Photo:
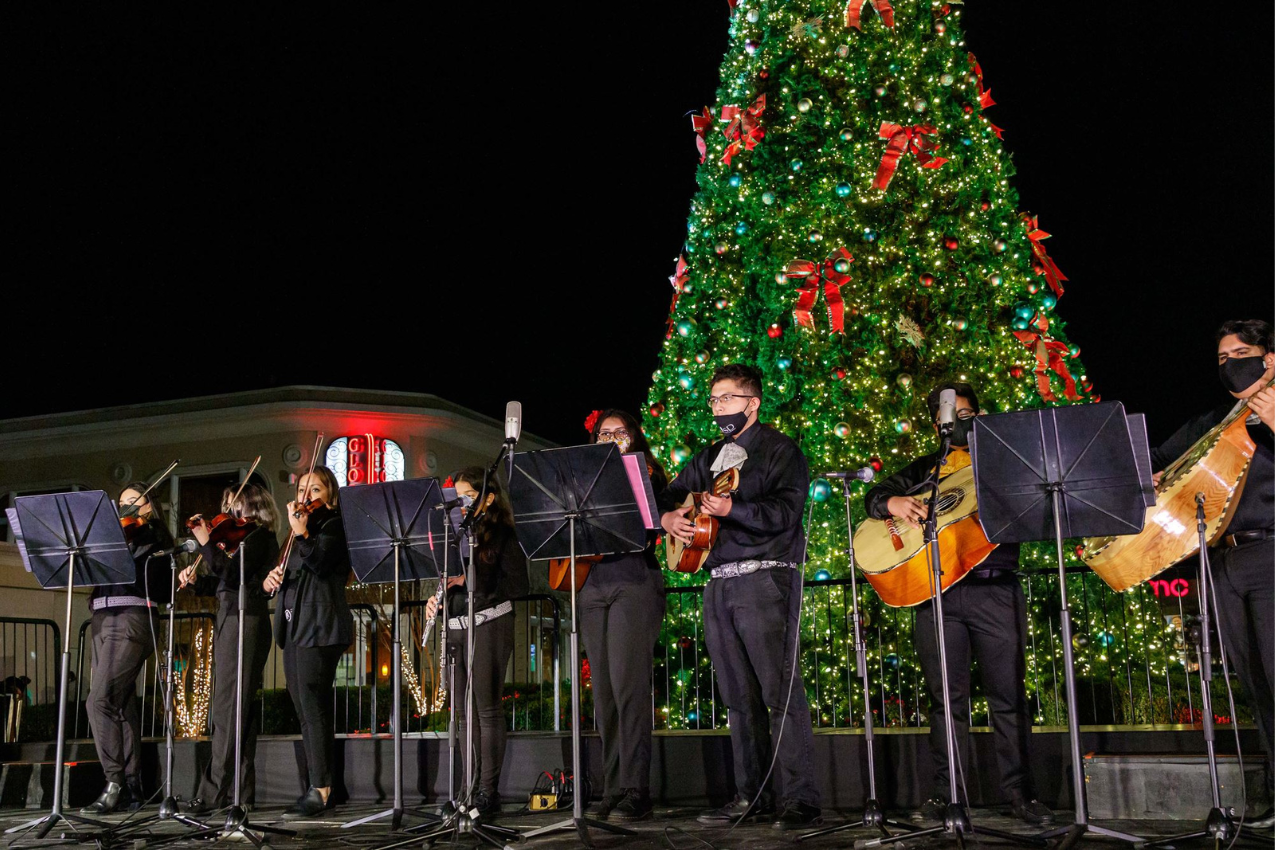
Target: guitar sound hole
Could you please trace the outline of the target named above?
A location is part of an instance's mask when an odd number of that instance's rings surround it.
[[[961,488],[954,488],[940,496],[937,507],[937,515],[943,515],[950,512],[960,505],[965,499],[965,491]]]

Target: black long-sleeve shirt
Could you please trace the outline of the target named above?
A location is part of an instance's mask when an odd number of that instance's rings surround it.
[[[748,454],[740,470],[740,485],[732,500],[733,505],[729,516],[721,517],[718,537],[704,564],[705,569],[743,560],[764,560],[805,563],[805,537],[802,522],[810,483],[807,460],[793,439],[771,427],[756,423],[734,439]],[[703,450],[691,459],[658,499],[661,510],[666,512],[680,506],[690,493],[711,491],[716,477],[710,468],[726,443],[725,438]]]
[[[915,489],[930,477],[937,459],[937,451],[916,459],[869,490],[865,497],[865,506],[868,516],[881,521],[889,518],[888,500],[893,497],[909,495],[924,499],[928,497],[929,488]],[[1017,571],[1019,564],[1020,546],[1016,543],[998,545],[972,573],[970,577],[978,577],[980,573],[985,575],[990,571]]]
[[[152,558],[148,556],[153,552],[171,548],[174,542],[166,527],[157,520],[151,520],[134,532],[129,543],[129,549],[137,569],[136,580],[129,583],[94,587],[91,596],[92,600],[109,597],[122,598],[126,597],[147,598],[157,605],[166,605],[171,601],[172,577],[169,557]]]
[[[295,538],[285,571],[274,620],[274,634],[277,645],[284,648],[289,641],[300,647],[346,646],[353,641],[353,619],[344,592],[351,570],[347,544],[341,517],[337,510],[321,506],[311,514],[307,526],[308,536]]]
[[[250,614],[267,615],[269,597],[262,585],[266,576],[278,563],[280,551],[278,541],[273,532],[263,526],[259,526],[242,541],[245,565],[245,584],[247,591],[245,610]],[[205,596],[216,595],[223,610],[238,610],[239,571],[240,559],[238,550],[232,558],[215,544],[208,544],[199,548],[209,568],[209,574],[198,578],[194,584],[194,592]]]
[[[1224,533],[1257,530],[1275,531],[1275,436],[1265,423],[1247,424],[1248,433],[1256,447],[1247,476],[1244,489],[1233,516]],[[1189,420],[1165,442],[1151,452],[1152,469],[1160,472],[1184,453],[1206,433],[1225,418],[1236,404],[1230,401]]]
[[[478,544],[474,551],[475,611],[478,612],[510,600],[527,595],[530,591],[527,560],[512,528],[499,525],[487,542]],[[467,598],[465,584],[449,588],[447,595],[447,609],[451,617],[464,616],[467,611]]]

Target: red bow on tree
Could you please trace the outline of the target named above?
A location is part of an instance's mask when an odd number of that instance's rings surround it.
[[[1036,358],[1037,364],[1034,370],[1037,377],[1038,393],[1045,402],[1054,403],[1058,400],[1051,387],[1049,374],[1050,369],[1064,380],[1064,395],[1070,401],[1078,401],[1080,397],[1076,390],[1076,383],[1070,372],[1063,356],[1070,353],[1067,345],[1048,336],[1048,319],[1039,312],[1028,329],[1022,331],[1014,330],[1014,334]]]
[[[841,287],[851,280],[850,275],[836,271],[835,264],[839,261],[853,262],[853,256],[844,248],[839,248],[822,263],[799,259],[790,262],[785,270],[786,277],[802,279],[794,314],[798,324],[810,328],[815,327],[811,312],[817,298],[819,281],[823,281],[824,294],[828,307],[831,328],[833,332],[844,332],[844,303],[840,293]]]
[[[683,255],[678,256],[674,274],[669,276],[669,280],[674,289],[672,301],[669,312],[666,334],[666,339],[671,338],[674,327],[674,315],[676,306],[684,284],[688,278],[687,269],[687,264]]]
[[[984,89],[983,74],[980,65],[973,54],[969,52],[968,59],[970,64],[976,77],[979,96],[980,106],[985,109],[996,104],[991,96],[990,89]]]
[[[708,128],[712,126],[713,120],[712,114],[705,106],[702,115],[692,115],[692,120],[693,128],[697,136],[696,142],[697,148],[700,154],[700,162],[703,163],[706,159],[707,152],[706,135]]]
[[[757,97],[752,106],[742,109],[737,106],[723,106],[719,120],[728,124],[723,132],[726,137],[732,140],[726,149],[722,162],[729,165],[732,157],[742,149],[752,151],[765,134],[759,120],[765,108],[766,95],[762,94]]]
[[[899,159],[907,152],[913,152],[923,168],[938,168],[947,162],[947,158],[934,156],[931,152],[937,148],[937,140],[924,138],[938,131],[933,126],[923,125],[908,127],[883,121],[879,130],[879,137],[889,140],[873,184],[874,188],[886,190],[897,168]]]
[[[1060,270],[1046,252],[1041,243],[1044,239],[1050,238],[1050,234],[1040,229],[1037,223],[1037,217],[1027,214],[1023,214],[1022,218],[1027,228],[1027,237],[1031,244],[1031,250],[1039,265],[1039,273],[1044,275],[1056,295],[1061,297],[1064,291],[1061,281],[1069,280]]]
[[[864,0],[848,0],[845,13],[845,27],[850,28],[860,29],[860,16]],[[894,23],[893,10],[889,0],[866,0],[866,1],[877,13],[886,27],[893,27]]]

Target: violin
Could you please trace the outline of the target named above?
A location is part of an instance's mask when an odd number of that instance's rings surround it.
[[[174,460],[168,467],[155,478],[132,503],[119,508],[121,527],[124,533],[127,543],[132,544],[137,533],[146,526],[148,519],[140,514],[139,504],[147,500],[151,491],[160,483],[166,479],[169,475],[179,464],[181,460]]]
[[[126,542],[131,545],[134,541],[137,534],[146,526],[147,522],[146,518],[136,514],[130,514],[120,517],[121,526],[125,536]]]
[[[276,566],[269,574],[281,587],[296,536],[290,533]],[[300,519],[304,516],[309,516],[321,508],[326,507],[326,504],[317,499],[307,498],[305,502],[299,505],[295,505],[292,511],[292,516],[296,519]],[[324,437],[323,433],[319,432],[316,437],[307,476],[312,475]],[[272,599],[278,591],[277,586],[269,595]]]
[[[202,515],[196,515],[187,520],[185,526],[192,531],[203,522],[209,537],[209,543],[214,544],[228,555],[234,555],[242,541],[257,528],[257,523],[255,519],[241,518],[228,513],[220,513],[208,520],[204,519]]]

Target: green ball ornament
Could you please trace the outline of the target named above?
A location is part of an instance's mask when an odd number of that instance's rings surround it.
[[[838,438],[845,439],[851,434],[851,426],[846,422],[842,421],[835,424],[833,428],[833,432]]]
[[[952,325],[957,331],[965,331],[968,327],[968,321],[963,318],[957,318],[953,320]]]
[[[940,76],[940,83],[945,86],[950,86],[954,84],[955,79],[953,75],[949,73],[945,73]]]
[[[883,657],[883,661],[886,666],[892,669],[898,669],[901,663],[900,657],[895,653],[889,653]]]
[[[681,373],[678,378],[678,382],[681,387],[686,390],[689,390],[693,388],[695,384],[695,380],[693,376],[688,373]]]
[[[1007,250],[1007,243],[1003,240],[998,239],[993,241],[992,246],[995,251],[999,253],[1002,253]]]
[[[1041,307],[1046,311],[1052,310],[1057,304],[1057,298],[1051,293],[1046,293],[1041,299]]]
[[[676,322],[675,327],[679,335],[683,337],[688,337],[692,332],[696,324],[694,320],[690,319],[682,319]]]
[[[848,182],[841,182],[837,184],[835,191],[838,197],[847,197],[851,194],[852,188]]]
[[[723,241],[716,243],[715,250],[718,255],[722,255],[726,253],[729,249],[728,243]]]
[[[831,573],[826,569],[820,569],[815,572],[814,577],[814,581],[827,581],[831,579]]]
[[[823,235],[820,231],[816,230],[811,230],[808,234],[808,241],[812,243],[816,243],[823,240]]]
[[[768,206],[774,204],[776,200],[775,193],[768,191],[762,193],[761,197],[763,204]]]
[[[786,284],[787,280],[787,276],[785,272],[781,271],[776,273],[775,280],[777,284],[782,285]]]
[[[988,278],[988,282],[993,286],[1000,286],[1003,281],[1002,275],[998,274],[993,274]]]
[[[779,357],[776,361],[776,367],[782,371],[786,371],[792,367],[792,359],[788,357]]]
[[[1027,284],[1026,288],[1029,294],[1037,294],[1040,290],[1040,285],[1036,281],[1032,281]]]
[[[692,457],[692,452],[690,448],[684,444],[675,447],[672,451],[671,455],[674,462],[678,464],[684,463]]]
[[[1030,320],[1035,313],[1035,309],[1031,304],[1024,302],[1019,302],[1014,307],[1014,313],[1016,317],[1021,319]]]
[[[1011,324],[1015,330],[1024,331],[1028,329],[1030,325],[1029,320],[1020,318],[1014,318]]]
[[[728,305],[728,300],[724,297],[719,297],[714,301],[714,305],[716,309],[720,310],[725,309]]]
[[[732,174],[729,179],[728,182],[730,186],[736,188],[740,186],[742,182],[741,176],[737,174]]]
[[[850,261],[843,257],[835,260],[833,265],[835,271],[841,274],[847,274],[850,269]]]
[[[897,433],[903,434],[910,433],[912,429],[912,423],[907,419],[895,420],[894,426]]]
[[[825,479],[818,479],[811,484],[809,493],[812,500],[818,503],[826,502],[831,495],[831,486]]]
[[[801,170],[804,164],[802,160],[798,159],[793,159],[790,163],[790,167],[793,172],[797,172]]]
[[[839,138],[844,142],[850,142],[853,138],[853,133],[852,128],[846,127],[839,130]]]
[[[809,112],[813,105],[811,100],[808,98],[802,98],[797,103],[797,108],[800,113],[805,113]]]
[[[898,385],[905,390],[910,388],[913,383],[913,377],[907,373],[900,373],[896,379]]]
[[[705,363],[709,360],[710,356],[707,351],[701,351],[696,353],[695,358],[694,357],[696,363],[701,365]]]
[[[1090,642],[1088,635],[1081,633],[1077,633],[1073,635],[1072,641],[1074,649],[1082,651],[1088,647]]]
[[[735,226],[734,230],[737,235],[743,235],[748,232],[748,227],[746,223],[740,222]]]
[[[1116,639],[1115,635],[1111,632],[1105,630],[1098,633],[1096,637],[1099,644],[1104,647],[1110,647],[1115,643]]]

